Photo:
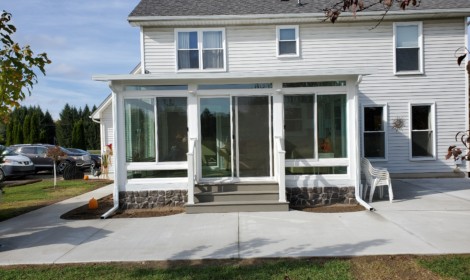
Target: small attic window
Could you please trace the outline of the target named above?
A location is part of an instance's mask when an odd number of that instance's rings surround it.
[[[299,57],[299,26],[277,26],[277,57]]]

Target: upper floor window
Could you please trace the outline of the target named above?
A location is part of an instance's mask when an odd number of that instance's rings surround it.
[[[223,29],[209,29],[205,30],[176,30],[177,46],[177,70],[209,70],[213,69],[220,70],[225,70],[225,33]]]
[[[387,106],[383,105],[368,105],[363,107],[363,147],[364,157],[371,159],[386,159],[386,136]]]
[[[277,29],[277,55],[281,57],[286,56],[292,56],[296,57],[299,56],[299,30],[298,26],[278,26]]]
[[[411,122],[411,159],[435,159],[435,134],[434,111],[434,104],[410,104]]]
[[[395,58],[395,74],[419,74],[423,73],[423,49],[422,22],[413,22],[411,23],[395,23],[394,26]]]

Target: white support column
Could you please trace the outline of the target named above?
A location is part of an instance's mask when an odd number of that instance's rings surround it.
[[[276,88],[278,88],[273,96],[273,131],[275,156],[274,159],[275,172],[276,172],[275,176],[277,179],[279,186],[279,202],[286,202],[286,195],[285,172],[285,150],[283,149],[284,143],[284,127],[283,106],[284,100],[281,87],[281,84],[275,84]]]
[[[114,161],[112,164],[114,172],[114,191],[113,196],[115,205],[118,204],[119,196],[119,191],[125,189],[125,185],[127,180],[126,159],[125,154],[126,154],[125,147],[125,136],[124,115],[125,115],[123,103],[123,98],[120,94],[123,90],[123,86],[118,86],[110,82],[110,87],[112,90],[112,105],[113,127],[114,140],[113,149]]]
[[[199,124],[198,119],[198,106],[197,89],[197,85],[193,84],[189,86],[189,89],[187,102],[188,132],[188,152],[187,156],[188,166],[188,186],[187,184],[188,192],[188,204],[194,204],[194,192],[195,182],[199,178],[200,174],[199,168],[198,145]]]

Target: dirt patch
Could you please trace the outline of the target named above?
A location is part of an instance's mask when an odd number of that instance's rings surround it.
[[[408,279],[425,279],[427,280],[442,279],[430,271],[418,265],[416,256],[404,255],[399,255],[393,256],[370,256],[354,258],[351,259],[352,270],[351,270],[356,279],[370,280],[389,279],[401,279],[399,280]]]
[[[367,209],[362,206],[363,205],[357,204],[334,204],[330,205],[325,205],[313,207],[302,208],[298,208],[298,209],[294,208],[293,210],[316,213],[334,213],[353,212],[364,211]]]
[[[109,195],[98,200],[98,209],[89,209],[87,204],[72,210],[64,214],[60,217],[61,219],[72,220],[100,219],[103,214],[104,214],[113,207],[113,199],[112,195]],[[118,210],[111,216],[108,218],[133,218],[156,217],[165,216],[179,214],[185,212],[184,207],[160,207],[162,208],[142,209],[138,209]]]
[[[64,214],[60,217],[61,219],[72,220],[100,219],[103,214],[113,207],[113,198],[111,194],[98,200],[98,209],[89,209],[87,204],[72,210]],[[108,218],[134,218],[157,217],[173,215],[182,213],[186,213],[184,207],[157,207],[159,208],[143,209],[136,209],[118,210],[111,216]],[[321,206],[299,209],[293,209],[291,210],[318,213],[339,213],[350,212],[365,211],[364,207],[358,204],[351,205],[339,204],[332,204],[334,205]]]

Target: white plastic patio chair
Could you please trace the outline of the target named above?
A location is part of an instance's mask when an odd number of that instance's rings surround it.
[[[361,158],[361,169],[365,176],[366,182],[362,195],[365,199],[369,186],[370,188],[369,202],[372,202],[374,192],[378,186],[379,192],[379,197],[383,199],[383,188],[386,184],[388,186],[388,190],[389,198],[390,202],[393,202],[394,197],[392,187],[391,178],[387,169],[379,168],[374,168],[371,164],[369,160],[365,158]]]

